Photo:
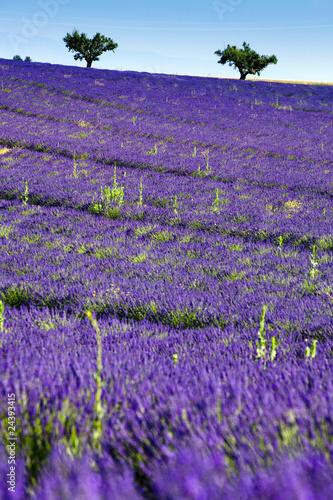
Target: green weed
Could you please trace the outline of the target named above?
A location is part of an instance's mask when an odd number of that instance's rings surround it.
[[[147,254],[143,253],[140,254],[131,258],[131,261],[134,263],[139,263],[144,262],[147,258]]]
[[[28,203],[29,190],[28,187],[28,183],[26,180],[25,185],[25,190],[23,196],[23,206],[26,206]]]
[[[164,242],[162,243],[169,241],[171,238],[172,240],[173,235],[172,233],[168,233],[170,232],[166,230],[165,231],[161,231],[156,233],[153,233],[151,236],[154,241],[159,242]]]
[[[265,315],[268,308],[268,305],[264,305],[263,308],[262,313],[260,317],[260,327],[258,332],[257,353],[257,359],[265,357],[266,353],[267,342],[265,334]]]
[[[153,149],[152,147],[151,149],[148,153],[148,155],[156,155],[157,153],[157,144],[155,144]]]
[[[139,197],[138,206],[141,207],[142,207],[143,202],[142,189],[143,191],[142,181],[142,177],[141,175],[139,190]]]
[[[0,331],[3,331],[4,329],[4,323],[5,319],[4,312],[4,304],[0,299]]]
[[[102,389],[106,384],[102,380],[102,371],[103,367],[102,362],[102,338],[100,329],[97,321],[92,315],[91,311],[87,310],[86,314],[94,329],[96,333],[96,338],[98,350],[97,353],[97,370],[94,375],[94,378],[96,382],[95,403],[94,404],[95,417],[93,421],[93,425],[92,444],[95,449],[101,450],[101,440],[103,432],[103,419],[105,412],[103,405],[102,398]]]
[[[143,236],[147,234],[154,229],[154,226],[153,226],[149,224],[148,226],[142,226],[138,228],[134,231],[136,237]]]
[[[72,457],[77,457],[81,455],[83,450],[83,446],[82,439],[79,438],[78,433],[76,426],[77,419],[76,410],[74,406],[70,406],[69,398],[65,398],[62,403],[61,411],[60,409],[57,415],[58,421],[62,423],[64,430],[65,437],[64,437],[59,441],[65,444],[66,448],[67,454]]]
[[[216,188],[216,192],[215,199],[213,205],[212,211],[216,213],[219,213],[219,206],[221,202],[221,200],[219,198],[219,190],[220,189]]]
[[[175,196],[174,199],[174,204],[173,206],[175,215],[176,214],[178,214],[177,207],[178,209],[177,196]]]
[[[301,442],[299,433],[299,429],[297,424],[294,412],[291,410],[289,410],[286,416],[286,422],[280,423],[278,425],[278,436],[280,447],[291,450],[294,449],[299,449],[301,446]]]
[[[0,238],[3,237],[7,239],[12,230],[12,226],[2,225],[4,226],[0,226]]]
[[[105,215],[109,218],[117,218],[119,214],[119,209],[124,203],[124,190],[123,186],[118,187],[116,176],[116,165],[114,168],[113,187],[111,188],[108,186],[101,187],[101,193],[100,200],[95,201],[94,198],[92,203],[89,208],[89,212],[95,214]],[[114,202],[118,203],[118,207],[116,208],[112,206]]]
[[[316,355],[317,344],[318,340],[316,339],[314,339],[310,348],[308,345],[306,348],[305,354],[306,358],[310,358],[313,359]]]
[[[27,305],[30,303],[31,297],[30,293],[21,287],[17,287],[13,286],[9,287],[2,292],[2,298],[7,306],[19,308],[23,305]]]

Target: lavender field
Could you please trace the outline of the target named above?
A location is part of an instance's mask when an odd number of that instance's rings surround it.
[[[319,500],[333,497],[333,86],[259,82],[91,69],[0,60],[0,300],[1,398],[0,499],[71,500]],[[9,489],[8,426],[14,427],[15,493]]]

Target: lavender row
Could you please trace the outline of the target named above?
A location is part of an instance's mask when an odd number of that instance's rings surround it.
[[[269,495],[277,500],[293,499],[306,495],[311,498],[331,499],[333,492],[330,479],[333,473],[331,465],[327,463],[323,453],[310,452],[300,457],[293,457],[286,453],[273,463],[267,470],[259,469],[257,474],[247,471],[242,472],[237,479],[231,480],[224,463],[218,453],[208,455],[195,448],[185,448],[179,452],[173,460],[172,465],[161,467],[153,476],[151,489],[156,498],[163,500],[171,499],[178,500],[188,499],[195,500],[218,500],[222,497],[227,500],[236,498],[266,500]],[[87,453],[82,457],[71,460],[63,446],[57,446],[52,452],[38,482],[33,498],[37,500],[56,500],[69,496],[73,500],[107,500],[111,493],[114,500],[139,500],[144,498],[144,489],[136,486],[133,472],[126,467],[119,467],[111,458],[97,456]],[[22,460],[18,469],[19,482],[15,494],[17,500],[24,500],[26,485]],[[1,498],[8,499],[7,492],[3,490]]]

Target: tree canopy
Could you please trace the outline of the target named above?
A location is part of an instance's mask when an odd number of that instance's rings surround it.
[[[22,59],[20,55],[15,55],[13,58],[13,60],[18,61],[23,61],[23,59]],[[32,62],[31,58],[28,55],[24,60],[26,62]]]
[[[218,50],[214,53],[220,57],[219,63],[224,64],[228,63],[240,72],[240,79],[244,81],[248,74],[256,74],[260,77],[260,72],[270,64],[277,64],[277,59],[275,55],[270,56],[260,55],[250,48],[249,44],[243,42],[242,48],[238,48],[235,46],[231,46],[228,44],[227,48],[222,51]]]
[[[69,51],[75,52],[74,57],[75,60],[85,60],[87,63],[87,67],[91,67],[93,61],[98,61],[101,54],[107,51],[115,51],[113,50],[119,46],[112,39],[98,33],[90,40],[85,33],[79,33],[75,28],[72,33],[73,34],[67,33],[63,39]]]

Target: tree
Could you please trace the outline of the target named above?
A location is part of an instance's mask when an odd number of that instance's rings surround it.
[[[91,39],[88,39],[85,33],[80,34],[75,28],[72,33],[73,34],[67,33],[63,39],[69,51],[76,52],[74,56],[74,60],[81,60],[85,59],[87,63],[87,67],[91,67],[93,61],[98,61],[101,54],[107,51],[114,51],[114,49],[118,47],[118,43],[114,43],[112,39],[98,33]]]
[[[260,77],[260,72],[270,64],[277,64],[277,59],[275,55],[270,56],[260,55],[253,50],[251,50],[249,44],[243,41],[243,48],[238,49],[237,47],[228,45],[223,51],[219,50],[214,53],[220,57],[218,63],[225,64],[228,62],[230,66],[234,66],[234,69],[238,69],[240,73],[240,79],[244,81],[248,74],[256,74]]]
[[[13,58],[13,60],[18,61],[23,61],[23,59],[22,59],[20,55],[15,55]],[[32,62],[31,58],[28,55],[24,60],[26,62]]]

